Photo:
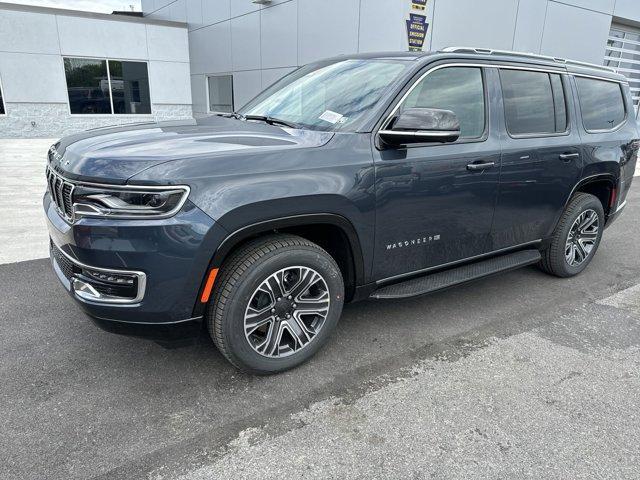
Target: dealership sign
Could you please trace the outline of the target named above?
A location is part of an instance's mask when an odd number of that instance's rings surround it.
[[[406,20],[409,51],[422,51],[429,25],[426,21],[426,16],[418,14],[411,13],[409,20]]]
[[[410,8],[409,19],[406,20],[407,35],[409,51],[422,51],[424,46],[429,25],[426,14],[427,4],[427,0],[410,0]]]

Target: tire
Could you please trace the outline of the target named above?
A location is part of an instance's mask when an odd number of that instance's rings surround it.
[[[273,374],[296,367],[311,358],[326,342],[338,322],[344,304],[344,285],[341,272],[334,259],[319,246],[303,238],[293,235],[275,234],[250,241],[227,259],[220,270],[206,314],[208,330],[219,351],[238,369],[255,374]],[[300,293],[310,278],[314,283]],[[273,332],[282,332],[279,343]],[[286,293],[281,298],[279,289],[283,289]],[[255,331],[250,330],[259,324]]]
[[[542,270],[552,275],[565,278],[574,276],[582,272],[589,264],[593,258],[601,241],[605,223],[605,218],[603,206],[598,198],[590,194],[580,192],[574,195],[562,215],[553,233],[550,244],[542,253],[542,259],[539,265]],[[580,225],[585,225],[594,218],[594,213],[597,218],[597,232],[593,233],[593,224],[583,232],[576,233]],[[587,252],[588,245],[583,245],[579,242],[586,242],[590,244],[593,240],[593,244]],[[580,261],[580,256],[584,256],[584,260]],[[573,241],[569,242],[570,233]],[[573,243],[573,247],[569,247],[569,243]],[[582,217],[581,223],[577,220]]]

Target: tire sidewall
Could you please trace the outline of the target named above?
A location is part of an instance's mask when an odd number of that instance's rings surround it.
[[[341,315],[344,301],[344,286],[341,272],[331,257],[312,248],[299,246],[274,252],[262,258],[241,276],[230,297],[222,320],[225,339],[237,360],[245,369],[261,373],[277,372],[292,368],[304,362],[314,355],[325,343],[335,328]],[[298,352],[283,358],[272,358],[261,355],[253,349],[246,338],[244,330],[244,318],[247,306],[253,295],[262,282],[272,274],[282,269],[295,266],[310,267],[322,275],[327,285],[330,296],[329,312],[320,331],[307,346]]]
[[[558,259],[558,265],[562,270],[563,275],[568,277],[576,275],[586,269],[594,257],[601,241],[605,225],[605,219],[604,210],[601,203],[597,198],[590,195],[580,199],[580,201],[573,205],[570,211],[569,219],[564,223],[563,228],[560,230],[557,241],[558,243],[556,251],[563,257]],[[599,222],[598,236],[591,252],[585,261],[578,265],[574,266],[570,266],[567,262],[565,256],[565,247],[571,228],[578,217],[584,212],[589,209],[593,210],[597,213]]]

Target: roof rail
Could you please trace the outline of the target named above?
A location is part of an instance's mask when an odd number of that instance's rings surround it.
[[[451,53],[471,53],[489,55],[497,54],[496,55],[514,56],[551,61],[567,65],[579,66],[599,70],[616,73],[615,69],[605,66],[584,62],[571,60],[563,58],[544,55],[527,52],[520,52],[485,48],[469,47],[447,47],[441,50],[442,52]]]

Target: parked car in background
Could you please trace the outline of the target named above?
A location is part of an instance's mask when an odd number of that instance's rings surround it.
[[[192,121],[100,129],[64,138],[50,148],[44,208],[48,219],[53,267],[66,290],[98,324],[111,331],[149,337],[162,342],[198,335],[205,327],[222,354],[239,368],[254,373],[274,373],[294,367],[314,355],[334,330],[345,302],[367,299],[396,299],[423,294],[534,263],[552,275],[571,278],[591,263],[606,230],[624,208],[637,161],[639,138],[629,86],[625,78],[603,67],[547,57],[465,48],[452,48],[432,53],[392,53],[343,56],[302,67],[273,85],[237,112]]]

